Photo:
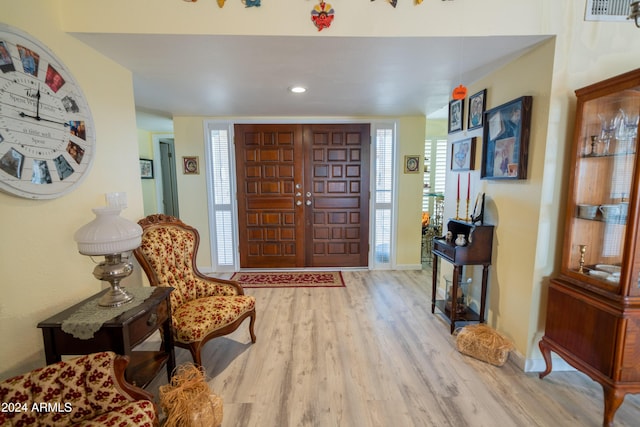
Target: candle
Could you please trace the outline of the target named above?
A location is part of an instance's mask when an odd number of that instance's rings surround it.
[[[468,174],[468,178],[467,199],[468,202],[470,199],[470,171]]]
[[[458,174],[457,191],[457,200],[461,199],[460,198],[460,174]]]

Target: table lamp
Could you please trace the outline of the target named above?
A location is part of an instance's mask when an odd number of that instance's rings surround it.
[[[133,296],[120,286],[120,281],[130,275],[133,270],[133,265],[128,262],[128,257],[123,259],[123,253],[134,249],[140,246],[141,242],[142,228],[137,224],[119,216],[122,209],[118,206],[108,206],[104,207],[91,209],[96,216],[94,220],[83,226],[74,234],[74,239],[77,243],[78,249],[81,254],[91,256],[104,256],[105,260],[96,266],[93,273],[96,278],[110,283],[111,289],[99,299],[98,305],[105,307],[118,307],[133,300]]]

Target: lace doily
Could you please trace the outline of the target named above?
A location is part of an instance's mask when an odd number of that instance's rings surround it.
[[[118,307],[102,307],[98,305],[99,298],[95,298],[87,302],[68,318],[62,322],[61,327],[63,331],[72,335],[76,338],[83,339],[91,339],[98,330],[102,327],[103,323],[139,305],[152,295],[155,288],[151,287],[131,287],[126,290],[134,297],[131,302]]]

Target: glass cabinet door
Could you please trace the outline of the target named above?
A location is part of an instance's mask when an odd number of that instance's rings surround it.
[[[638,276],[640,268],[630,257],[628,239],[632,238],[628,232],[636,227],[628,227],[631,221],[629,205],[636,200],[634,183],[640,109],[640,88],[631,88],[608,95],[579,102],[576,135],[576,149],[570,202],[568,206],[568,236],[571,245],[565,252],[565,264],[571,276],[609,292],[640,295],[638,287]],[[629,279],[636,283],[628,289],[625,285]]]

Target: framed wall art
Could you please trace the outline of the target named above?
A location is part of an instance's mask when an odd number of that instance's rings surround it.
[[[481,179],[526,179],[527,172],[528,150],[531,124],[532,96],[523,96],[487,111],[484,113],[483,146],[481,173]]]
[[[420,171],[420,156],[418,155],[408,155],[403,159],[405,159],[404,166],[405,166],[404,171],[406,173],[419,173]]]
[[[458,141],[452,143],[451,156],[451,171],[467,171],[474,170],[476,138],[472,138]]]
[[[199,160],[198,156],[182,156],[183,164],[183,172],[185,175],[194,174],[199,174]]]
[[[153,179],[153,161],[150,159],[144,159],[140,158],[139,160],[140,166],[140,175],[142,179]]]
[[[469,97],[469,108],[467,129],[470,130],[478,128],[483,126],[483,115],[485,111],[486,107],[486,91],[488,90],[484,89]]]
[[[448,132],[449,134],[463,130],[464,103],[464,99],[459,100],[454,100],[450,101],[449,105],[449,109]]]

